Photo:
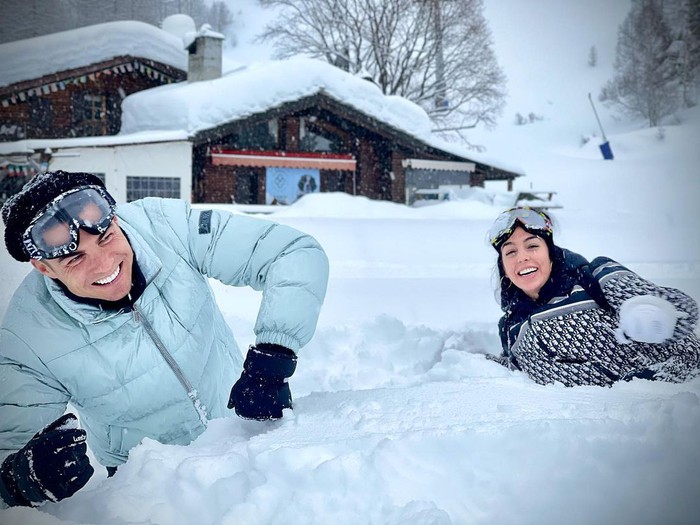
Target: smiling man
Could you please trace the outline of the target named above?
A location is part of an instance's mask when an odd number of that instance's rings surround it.
[[[328,276],[328,260],[315,239],[297,230],[268,221],[211,210],[194,210],[181,200],[150,198],[117,207],[101,180],[92,174],[56,171],[38,175],[2,208],[7,251],[18,261],[28,261],[35,268],[14,293],[0,331],[0,506],[32,506],[69,497],[86,484],[94,470],[87,457],[86,439],[98,460],[112,473],[128,458],[129,450],[146,437],[168,444],[187,444],[204,431],[210,419],[227,416],[232,408],[242,418],[260,420],[278,419],[293,402],[287,380],[296,369],[296,352],[312,338],[325,294]],[[207,279],[213,278],[231,286],[249,286],[263,293],[255,327],[256,343],[247,350],[245,361],[215,301]],[[74,414],[65,414],[68,402],[81,414],[81,429]]]
[[[125,235],[119,226],[118,219],[113,210],[114,202],[110,195],[99,185],[80,187],[63,195],[38,215],[39,219],[30,225],[23,236],[24,247],[31,256],[30,263],[42,274],[61,283],[75,297],[113,302],[128,297],[132,287],[133,251]],[[79,239],[80,229],[86,233]]]

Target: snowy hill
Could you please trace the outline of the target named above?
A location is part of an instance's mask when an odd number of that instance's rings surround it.
[[[129,462],[110,480],[100,467],[88,486],[67,501],[40,508],[0,510],[2,524],[358,524],[590,524],[594,523],[691,524],[700,522],[697,497],[700,492],[700,379],[678,385],[637,380],[610,388],[541,386],[484,358],[500,349],[495,327],[500,311],[493,294],[494,250],[484,242],[485,231],[501,208],[474,201],[454,202],[417,209],[338,194],[311,195],[266,218],[297,227],[318,237],[332,261],[329,289],[315,338],[300,354],[298,369],[290,382],[296,405],[281,422],[259,423],[232,418],[214,421],[208,431],[188,447],[165,446],[149,440],[133,450]],[[517,181],[522,187],[558,191],[557,242],[589,258],[607,254],[661,285],[680,287],[700,301],[700,244],[695,230],[700,192],[697,167],[700,163],[700,108],[687,111],[660,130],[617,119],[598,106],[616,160],[604,162],[597,147],[601,137],[587,97],[610,76],[617,27],[627,12],[629,2],[586,2],[485,0],[500,62],[509,78],[510,101],[498,128],[474,133],[473,142],[485,144],[488,153],[523,167],[528,175]],[[252,342],[259,293],[213,283],[219,302],[242,348]],[[10,260],[4,250],[0,252],[0,315],[27,267]],[[229,61],[266,58],[264,49],[248,47],[242,31],[237,48],[228,49]],[[240,22],[239,30],[259,27],[262,11],[249,0],[234,3],[257,17]],[[521,127],[513,124],[515,112],[540,114],[543,119]],[[597,46],[601,65],[590,69],[585,60],[591,45]]]

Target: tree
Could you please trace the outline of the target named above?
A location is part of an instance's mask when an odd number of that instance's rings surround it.
[[[671,31],[665,19],[661,0],[635,0],[631,10],[619,28],[613,79],[608,82],[601,92],[600,99],[630,115],[643,117],[647,120],[650,127],[659,125],[664,117],[673,113],[679,106],[679,76],[672,48],[673,39]]]
[[[482,0],[261,0],[262,4],[281,8],[281,16],[268,25],[261,36],[262,40],[274,41],[276,58],[304,55],[322,59],[352,73],[369,75],[385,94],[403,96],[422,106],[433,119],[438,130],[471,128],[479,124],[492,125],[503,108],[505,94],[505,77],[498,65],[492,47],[492,37],[484,18]]]
[[[590,51],[589,49],[588,64],[591,67],[596,67],[598,62],[598,55],[596,46],[591,46]]]
[[[674,41],[672,45],[672,50],[675,56],[679,78],[682,101],[687,108],[697,104],[697,91],[700,86],[700,0],[665,0],[664,11],[671,29]]]
[[[2,16],[0,16],[0,43],[13,41],[40,36],[49,33],[62,31],[73,27],[67,13],[69,1],[65,0],[57,0],[48,4],[39,0],[4,0],[2,4]]]
[[[229,26],[233,21],[233,15],[224,1],[217,0],[210,6],[209,11],[208,19],[214,30],[222,33],[228,25]]]
[[[193,18],[197,27],[209,22],[216,30],[222,30],[231,20],[231,14],[223,0],[215,0],[211,4],[206,0],[53,0],[49,2],[38,0],[4,0],[2,16],[0,20],[0,43],[14,41],[106,22],[121,20],[138,20],[160,27],[163,19],[170,15],[178,13],[187,14]]]

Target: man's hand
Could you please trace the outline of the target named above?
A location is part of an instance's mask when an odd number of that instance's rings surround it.
[[[280,419],[284,408],[292,408],[292,398],[290,389],[285,380],[294,373],[296,366],[296,356],[293,351],[281,346],[273,344],[260,344],[249,348],[241,376],[232,388],[228,404],[229,409],[234,408],[238,416],[246,419],[263,420]]]
[[[76,415],[66,414],[47,426],[35,435],[22,449],[6,458],[0,467],[0,495],[9,506],[37,506],[47,501],[56,502],[71,496],[86,484],[94,472],[87,456],[86,432],[78,427]]]

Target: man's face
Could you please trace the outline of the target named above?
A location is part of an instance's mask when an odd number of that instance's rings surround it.
[[[31,264],[44,275],[59,280],[76,296],[108,301],[116,301],[125,297],[131,289],[132,277],[133,251],[115,216],[106,231],[100,235],[93,235],[81,229],[79,233],[79,243],[77,251],[66,256],[53,259],[31,260]],[[43,235],[62,237],[66,234],[62,231],[53,231],[49,228]],[[61,228],[60,224],[54,228]]]

